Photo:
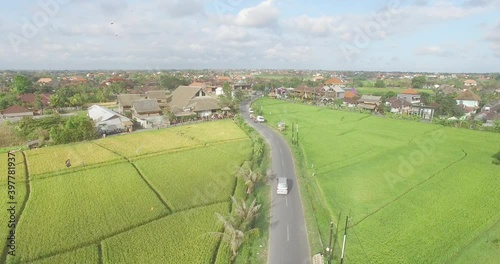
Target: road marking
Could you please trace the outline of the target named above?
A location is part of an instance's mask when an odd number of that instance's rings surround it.
[[[283,169],[285,167],[284,160],[283,159],[281,160],[282,162]]]
[[[283,149],[281,147],[280,150],[281,155],[283,155]]]
[[[289,231],[289,227],[287,224],[287,241],[291,241],[290,240],[289,234],[290,236]]]
[[[284,197],[286,198],[286,205],[288,208],[288,201],[287,197],[289,196]]]

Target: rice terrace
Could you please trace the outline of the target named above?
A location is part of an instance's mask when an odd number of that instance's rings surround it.
[[[323,252],[328,245],[330,221],[335,222],[337,236],[334,236],[333,259],[339,259],[344,231],[345,217],[349,216],[347,231],[346,263],[497,263],[500,256],[500,167],[493,162],[498,155],[500,146],[500,134],[385,118],[357,112],[337,111],[326,108],[263,98],[255,102],[252,107],[264,115],[269,125],[275,127],[279,121],[295,128],[299,143],[294,148],[301,177],[299,181],[306,211],[311,252]],[[284,133],[290,143],[292,133],[289,127]]]
[[[220,232],[224,229],[215,214],[227,215],[230,211],[231,196],[244,192],[245,188],[235,176],[237,168],[252,156],[252,144],[248,135],[231,120],[226,120],[104,138],[92,141],[43,148],[16,153],[17,197],[20,209],[16,213],[19,220],[16,232],[16,257],[3,253],[1,262],[16,263],[215,263],[227,263],[229,255],[218,251],[221,239],[207,234],[211,232]],[[8,223],[8,214],[2,214],[1,222]],[[1,195],[1,202],[7,205],[7,196]],[[4,175],[1,182],[5,189],[7,180]],[[2,236],[7,237],[7,229],[2,229]],[[7,160],[7,153],[1,153],[2,159]],[[3,162],[0,169],[8,171]],[[72,164],[68,167],[65,162],[69,159]]]

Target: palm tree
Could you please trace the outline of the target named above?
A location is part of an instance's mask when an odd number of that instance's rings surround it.
[[[224,227],[224,232],[214,232],[210,234],[223,238],[222,241],[229,244],[231,252],[231,263],[234,263],[235,258],[238,254],[238,251],[241,246],[246,240],[254,235],[258,234],[258,229],[252,229],[247,231],[238,229],[235,224],[235,220],[233,216],[225,217],[217,213],[216,214],[219,221],[223,223]]]
[[[251,167],[250,162],[246,161],[245,161],[243,165],[241,166],[239,171],[238,174],[244,180],[247,187],[247,194],[251,194],[253,191],[257,183],[261,178],[261,173],[257,171],[254,171]]]
[[[261,206],[260,204],[256,204],[256,199],[254,199],[250,205],[247,205],[246,201],[242,199],[239,203],[236,198],[233,196],[231,197],[234,207],[233,213],[238,224],[239,229],[244,230],[248,229],[252,224],[254,220],[258,215],[258,212]]]

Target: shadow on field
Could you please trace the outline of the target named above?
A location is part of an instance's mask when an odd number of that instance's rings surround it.
[[[492,162],[495,164],[500,164],[500,151],[498,152],[492,156],[494,159],[497,159]]]

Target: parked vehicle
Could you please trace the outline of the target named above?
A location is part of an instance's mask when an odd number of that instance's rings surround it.
[[[264,122],[265,122],[265,120],[263,116],[257,116],[256,121],[257,122],[261,123]]]
[[[287,178],[285,177],[280,177],[276,180],[278,181],[277,188],[277,194],[286,194],[288,193],[288,189]]]

